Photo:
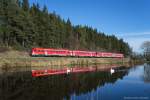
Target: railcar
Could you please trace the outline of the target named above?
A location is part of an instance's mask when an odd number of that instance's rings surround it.
[[[119,58],[123,58],[125,56],[123,54],[119,53],[114,53],[113,57]]]
[[[55,49],[51,50],[45,50],[46,56],[70,56],[71,54],[72,53],[68,50],[60,49]]]
[[[32,48],[31,55],[34,56],[44,56],[45,54],[45,52],[43,48]]]
[[[102,52],[102,57],[112,57],[112,55],[113,53]]]
[[[33,48],[31,54],[33,56],[70,56],[72,52],[68,50],[64,49],[60,49],[46,48]]]
[[[96,52],[85,51],[73,50],[72,53],[73,56],[82,57],[96,57]]]

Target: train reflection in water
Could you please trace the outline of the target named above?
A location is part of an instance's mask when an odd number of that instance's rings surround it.
[[[109,73],[109,70],[111,74],[118,70],[122,70],[120,69],[124,67],[119,68],[121,67],[117,67],[117,65],[113,64],[115,65],[110,65],[106,67],[102,66],[104,67],[98,66],[87,66],[89,67],[84,66],[80,67],[80,66],[67,67],[63,67],[60,69],[44,69],[32,70],[32,76],[35,77],[43,76],[50,75],[56,75],[63,74],[78,73],[85,72],[100,71],[108,71]]]
[[[73,94],[79,95],[80,94],[84,94],[96,89],[98,87],[100,87],[106,84],[107,83],[113,83],[122,78],[127,74],[128,74],[127,70],[128,68],[127,67],[123,67],[124,71],[123,72],[117,71],[113,74],[107,71],[103,71],[89,72],[85,74],[83,73],[77,73],[79,74],[74,73],[58,75],[49,76],[39,77],[32,77],[31,72],[32,71],[18,72],[8,73],[4,75],[0,75],[0,98],[2,98],[2,100],[42,100],[40,99],[47,100],[60,100],[66,98],[66,99],[70,99],[70,96]]]

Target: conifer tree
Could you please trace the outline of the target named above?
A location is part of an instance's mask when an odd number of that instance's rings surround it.
[[[95,29],[91,27],[87,26],[77,25],[72,25],[72,24],[69,18],[66,20],[63,19],[58,15],[54,12],[50,13],[45,5],[43,8],[40,8],[39,4],[34,4],[30,6],[29,5],[29,1],[27,0],[0,0],[0,45],[2,45],[8,47],[10,46],[16,49],[29,49],[33,47],[39,47],[60,48],[72,49],[81,50],[101,51],[110,52],[118,52],[126,54],[124,55],[129,55],[132,51],[128,43],[124,42],[124,40],[123,39],[119,39],[115,36],[114,35],[110,36],[104,34],[106,33],[99,32]]]

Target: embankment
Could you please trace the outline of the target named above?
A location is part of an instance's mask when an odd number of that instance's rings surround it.
[[[81,58],[65,57],[30,57],[27,52],[12,51],[8,51],[4,53],[0,53],[0,67],[14,67],[29,66],[34,67],[55,66],[81,66],[85,65],[87,66],[93,64],[121,64],[130,63],[130,59],[128,58]]]

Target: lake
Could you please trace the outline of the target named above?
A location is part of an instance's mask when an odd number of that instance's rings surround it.
[[[150,100],[150,65],[146,64],[142,65],[140,65],[128,67],[121,67],[117,69],[116,68],[114,73],[110,73],[110,71],[100,71],[81,73],[77,73],[58,75],[48,76],[36,77],[32,77],[31,71],[25,69],[17,71],[13,71],[11,72],[6,70],[0,73],[0,100],[64,100],[117,100]]]

